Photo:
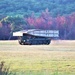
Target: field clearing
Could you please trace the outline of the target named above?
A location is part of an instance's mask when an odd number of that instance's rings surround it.
[[[75,42],[74,40],[72,41],[59,40],[55,41],[53,39],[50,45],[20,45],[19,46],[18,41],[0,41],[0,62],[3,61],[5,61],[5,66],[10,66],[10,73],[11,71],[15,73],[17,74],[15,75],[75,75]]]

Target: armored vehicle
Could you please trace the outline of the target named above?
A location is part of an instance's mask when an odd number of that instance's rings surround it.
[[[50,44],[51,40],[51,38],[58,38],[59,36],[59,31],[57,30],[48,30],[34,29],[27,29],[29,30],[25,30],[14,32],[13,31],[13,36],[18,36],[18,38],[19,44],[24,45],[35,45],[44,44],[48,44],[46,45]]]

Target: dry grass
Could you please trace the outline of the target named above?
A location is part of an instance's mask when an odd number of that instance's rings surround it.
[[[74,39],[73,41],[67,41],[63,40],[65,41],[59,40],[55,41],[53,40],[50,45],[19,45],[17,41],[0,41],[0,61],[5,61],[7,66],[9,63],[10,65],[10,71],[18,72],[17,73],[17,75],[30,75],[30,72],[33,75],[75,75],[75,43]]]

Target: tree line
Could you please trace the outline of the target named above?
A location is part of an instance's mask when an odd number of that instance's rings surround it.
[[[56,17],[58,14],[62,15],[69,14],[75,11],[75,0],[0,0],[0,15],[10,16],[19,15],[27,15],[28,13],[28,15],[32,13],[33,12],[35,12],[35,15],[38,16],[39,16],[41,12],[47,8],[48,8],[52,15],[52,16]]]
[[[15,39],[12,37],[12,33],[15,31],[17,31],[27,29],[46,29],[55,30],[59,30],[59,35],[60,33],[59,37],[60,35],[59,39],[71,39],[71,40],[75,39],[75,12],[72,13],[68,15],[62,16],[58,14],[57,17],[53,17],[50,13],[48,9],[48,7],[45,11],[41,12],[40,16],[36,17],[38,16],[35,16],[35,13],[30,14],[32,15],[18,16],[4,16],[4,17],[0,19],[0,39],[2,40]]]

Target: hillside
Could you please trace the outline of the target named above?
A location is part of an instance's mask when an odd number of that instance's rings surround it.
[[[75,0],[0,0],[0,39],[3,40],[7,39],[11,39],[13,31],[17,31],[27,29],[44,29],[59,30],[60,34],[59,32],[60,35],[58,36],[60,36],[59,39],[73,39],[71,40],[75,39]]]
[[[32,14],[30,13],[35,12],[36,16],[40,15],[41,12],[47,8],[48,8],[50,13],[54,16],[57,16],[58,14],[62,15],[69,14],[75,11],[75,0],[0,0],[0,15],[6,15],[4,16],[9,15],[23,15]]]

